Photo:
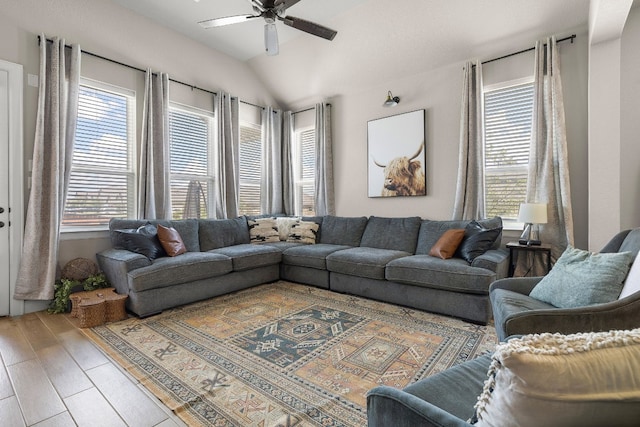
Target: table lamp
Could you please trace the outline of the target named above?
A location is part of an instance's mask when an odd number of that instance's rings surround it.
[[[538,224],[547,224],[547,203],[522,203],[519,210],[518,221],[526,224],[519,240],[519,244],[529,246],[542,244],[539,238]]]

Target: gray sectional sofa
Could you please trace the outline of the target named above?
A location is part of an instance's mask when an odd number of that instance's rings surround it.
[[[319,224],[315,245],[285,241],[251,244],[247,217],[221,220],[207,219],[191,219],[175,221],[113,219],[110,223],[111,234],[123,229],[135,229],[148,223],[176,228],[187,249],[186,253],[173,257],[160,257],[152,260],[141,254],[116,247],[97,254],[98,264],[118,293],[128,294],[127,308],[138,316],[149,316],[165,309],[282,279],[461,318],[485,325],[490,317],[489,284],[508,275],[508,252],[499,248],[500,238],[485,252],[470,263],[460,258],[441,259],[428,255],[430,249],[447,229],[467,227],[471,221],[441,221],[423,220],[418,217],[400,218],[322,216],[302,219]],[[500,217],[477,221],[485,229],[502,228]]]

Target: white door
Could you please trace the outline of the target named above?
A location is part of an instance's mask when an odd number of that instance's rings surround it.
[[[24,311],[24,302],[12,298],[14,291],[20,259],[22,244],[24,202],[23,191],[23,120],[23,70],[22,65],[0,60],[0,316],[13,315],[21,315]]]
[[[9,79],[7,71],[0,69],[0,316],[4,316],[9,315],[10,309],[10,252],[9,229],[8,223],[9,215],[9,144],[8,103],[9,99],[8,86]]]

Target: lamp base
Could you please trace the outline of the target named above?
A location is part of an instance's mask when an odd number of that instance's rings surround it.
[[[521,245],[532,246],[539,246],[541,245],[541,241],[539,240],[525,240],[521,239],[517,242]]]

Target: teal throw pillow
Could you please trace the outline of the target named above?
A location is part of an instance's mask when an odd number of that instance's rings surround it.
[[[550,272],[531,291],[530,296],[559,308],[572,308],[610,302],[617,299],[622,289],[624,281],[634,258],[631,252],[609,253],[593,253],[571,247],[567,247]]]

